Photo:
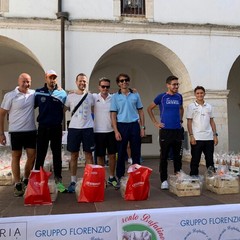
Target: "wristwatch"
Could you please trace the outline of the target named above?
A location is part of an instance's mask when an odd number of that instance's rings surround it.
[[[218,133],[217,132],[212,135],[214,136],[218,136]]]
[[[145,126],[140,126],[142,127],[140,128],[145,130],[146,129]]]

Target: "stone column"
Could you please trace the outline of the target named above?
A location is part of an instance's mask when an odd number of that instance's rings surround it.
[[[213,106],[214,115],[214,119],[219,137],[218,135],[219,142],[215,149],[215,152],[221,152],[219,151],[228,152],[229,148],[228,133],[228,114],[227,103],[227,99],[229,92],[229,90],[210,90],[206,89],[206,94],[205,98],[206,102],[207,102]],[[184,117],[184,127],[187,132],[186,110],[188,105],[189,104],[195,100],[195,97],[193,91],[189,91],[189,92],[182,93],[184,101],[184,108],[185,112]]]

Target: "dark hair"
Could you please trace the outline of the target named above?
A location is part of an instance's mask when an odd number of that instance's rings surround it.
[[[120,73],[116,78],[117,85],[119,83],[119,79],[120,77],[124,77],[129,81],[130,81],[130,77],[126,74],[124,73]]]
[[[166,83],[169,84],[170,84],[172,80],[178,80],[178,78],[176,76],[172,75],[170,76],[166,79]]]
[[[104,81],[110,83],[110,80],[108,79],[109,78],[103,77],[99,79],[99,87],[101,83],[102,82]]]
[[[76,82],[79,76],[83,76],[87,77],[86,74],[82,73],[79,73],[76,77]]]
[[[197,90],[202,90],[205,94],[205,88],[202,86],[197,86],[194,90],[194,92],[195,94]]]

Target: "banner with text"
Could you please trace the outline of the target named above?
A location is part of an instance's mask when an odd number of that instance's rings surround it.
[[[230,205],[198,206],[194,207],[169,208],[108,212],[94,213],[57,215],[35,216],[24,217],[0,218],[0,239],[33,240],[74,240],[78,239],[85,240],[138,240],[240,240],[240,204],[232,204]]]

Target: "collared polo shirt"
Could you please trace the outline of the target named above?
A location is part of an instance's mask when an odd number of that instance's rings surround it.
[[[6,93],[2,102],[1,107],[2,108],[8,111],[9,111],[9,132],[19,132],[32,131],[36,130],[35,122],[34,109],[34,97],[35,91],[31,89],[30,88],[26,94],[19,91],[17,86],[13,91]]]
[[[194,102],[188,105],[186,113],[186,118],[188,119],[192,119],[192,129],[194,137],[197,140],[213,140],[213,133],[212,128],[210,124],[210,119],[213,118],[213,110],[211,105],[205,102],[204,103],[203,105],[198,104],[195,100]]]
[[[117,122],[128,123],[135,122],[139,120],[139,117],[138,110],[142,109],[143,107],[140,97],[138,93],[129,92],[128,95],[122,94],[120,90],[118,93],[113,94],[111,104],[110,111],[113,112],[117,112]]]
[[[100,133],[104,133],[111,132],[113,131],[110,114],[110,110],[111,102],[112,95],[110,93],[105,100],[101,95],[101,93],[96,94],[96,93],[93,94],[94,102],[94,132]]]

